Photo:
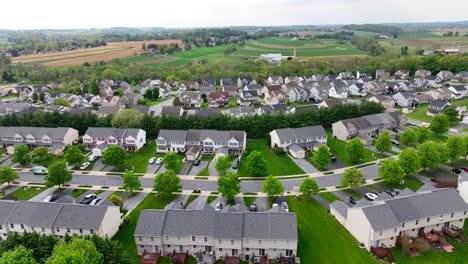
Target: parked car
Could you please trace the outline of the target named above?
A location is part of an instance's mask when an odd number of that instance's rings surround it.
[[[98,196],[95,194],[90,194],[86,195],[82,201],[81,200],[80,204],[89,204]]]
[[[349,196],[349,203],[353,204],[353,205],[357,203],[356,198],[355,198],[351,196]]]
[[[438,183],[440,180],[441,179],[435,178],[434,178],[429,179],[433,182]]]
[[[88,161],[91,162],[95,161],[98,157],[93,155],[89,157]]]
[[[149,160],[149,164],[154,164],[155,163],[157,158],[155,157],[151,157]]]
[[[38,175],[46,175],[48,173],[48,169],[44,167],[38,166],[32,168],[32,173]]]
[[[258,209],[256,204],[254,203],[253,202],[250,206],[249,211],[251,211],[256,212]]]
[[[273,203],[272,206],[272,208],[277,207],[280,205],[277,203]]]
[[[221,211],[223,207],[222,203],[218,202],[217,202],[215,206],[215,210],[217,211]]]
[[[102,200],[100,198],[97,198],[93,199],[90,203],[90,205],[96,205]]]
[[[468,167],[461,166],[460,169],[466,172],[468,172]]]
[[[157,158],[155,162],[156,165],[159,165],[163,163],[163,158]]]
[[[201,162],[199,159],[196,159],[193,164],[195,166],[199,166]]]
[[[330,154],[330,158],[332,162],[336,162],[337,158],[336,158],[335,154]]]
[[[400,192],[396,190],[392,189],[389,189],[385,190],[386,193],[393,197],[399,194]]]
[[[238,169],[239,163],[239,158],[237,158],[233,161],[232,165],[232,169]]]
[[[83,163],[80,167],[81,170],[84,170],[89,167],[90,163],[91,162],[87,162]]]
[[[370,193],[366,193],[365,195],[366,199],[370,200],[368,201],[373,201],[378,198],[378,194],[377,196],[376,194],[372,192]]]
[[[394,139],[391,141],[394,145],[395,145],[399,146],[400,144],[400,142]]]
[[[55,195],[51,195],[47,196],[44,200],[44,202],[54,202],[57,198],[57,196]]]
[[[193,193],[201,193],[201,188],[198,188],[194,190]]]
[[[286,212],[289,212],[289,207],[287,202],[283,202],[282,201],[281,206]]]
[[[456,168],[452,168],[452,172],[457,173],[455,174],[460,174],[462,171],[460,169]]]

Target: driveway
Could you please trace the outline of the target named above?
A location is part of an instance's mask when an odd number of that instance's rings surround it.
[[[338,191],[334,192],[331,192],[335,195],[341,200],[349,205],[350,205],[349,203],[349,199],[350,195],[342,191]],[[353,198],[357,198],[359,197],[355,197]]]
[[[0,164],[1,164],[8,160],[12,158],[12,155],[8,154],[6,154],[0,157]],[[5,163],[4,165],[6,165]]]
[[[22,186],[12,185],[9,187],[11,188],[5,189],[3,191],[5,195],[5,196],[15,191],[21,187]]]
[[[323,198],[319,195],[313,195],[312,197],[320,203],[324,208],[328,210],[329,208],[329,203]]]
[[[179,172],[178,174],[183,175],[188,175],[190,169],[192,165],[193,161],[187,161]]]
[[[201,195],[200,195],[187,206],[186,209],[195,210],[203,210],[207,201],[208,197],[209,196]]]
[[[30,199],[29,201],[42,202],[47,196],[52,195],[57,188],[55,187],[51,187],[53,188],[49,188]],[[35,187],[30,187],[33,188]]]
[[[200,164],[197,166],[192,166],[192,168],[188,174],[189,175],[197,176],[200,172],[206,168],[207,165],[208,167],[208,161],[200,161]]]
[[[209,176],[219,176],[219,174],[215,167],[216,165],[216,161],[212,160],[211,161],[208,166],[209,172]]]
[[[164,210],[173,209],[183,209],[185,204],[187,201],[189,197],[189,195],[180,195],[179,197],[172,202],[165,206]]]
[[[100,171],[104,168],[105,164],[103,164],[102,159],[103,158],[98,158],[95,162],[95,164],[93,168],[94,171]]]
[[[257,209],[259,212],[263,212],[269,210],[268,205],[268,198],[266,197],[257,197],[255,201],[252,203],[256,204],[257,208]]]
[[[148,194],[149,193],[145,193],[139,192],[141,193],[138,193],[132,197],[124,201],[124,203],[122,207],[124,209],[130,211],[136,208],[143,200]]]
[[[313,166],[305,159],[299,159],[291,158],[295,164],[296,163],[305,173],[314,173],[320,171]]]
[[[107,191],[103,192],[97,195],[98,198],[102,200],[96,205],[100,205],[105,201],[106,201],[113,192],[114,191]]]
[[[152,164],[148,164],[147,170],[146,173],[155,174],[156,174],[156,172],[159,168],[162,165],[160,164],[161,165]]]

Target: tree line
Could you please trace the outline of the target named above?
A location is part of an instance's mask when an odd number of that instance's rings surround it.
[[[360,105],[350,104],[337,105],[329,108],[322,108],[318,110],[307,110],[302,112],[258,115],[248,116],[238,118],[225,115],[215,115],[207,117],[199,116],[154,116],[144,115],[132,109],[127,109],[113,116],[109,116],[105,118],[100,118],[93,113],[81,114],[50,112],[43,112],[27,113],[20,115],[11,114],[0,117],[0,126],[21,126],[44,127],[71,127],[77,129],[82,136],[85,133],[88,127],[118,127],[122,128],[137,127],[146,131],[148,137],[156,137],[160,129],[207,129],[230,130],[245,130],[249,138],[260,138],[264,137],[271,131],[278,128],[311,126],[316,125],[330,126],[335,122],[345,119],[380,113],[385,109],[379,104],[368,102],[364,102]],[[130,110],[131,115],[127,114]]]

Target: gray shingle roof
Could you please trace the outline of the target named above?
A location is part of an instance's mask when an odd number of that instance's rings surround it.
[[[9,202],[4,201],[0,202],[0,224],[4,224],[8,222],[6,221],[13,211],[16,205],[16,202]]]
[[[161,130],[157,138],[162,138],[166,140],[173,141],[202,141],[209,138],[216,142],[226,142],[233,138],[234,138],[242,144],[244,140],[245,131],[229,131],[207,130]]]
[[[161,236],[165,222],[166,215],[166,211],[160,210],[142,210],[140,214],[137,226],[134,235],[137,236]]]
[[[81,228],[86,229],[92,229],[97,230],[101,225],[104,219],[104,217],[108,209],[106,206],[92,206],[72,204],[64,204],[58,214],[53,225],[55,227]]]
[[[24,201],[16,203],[17,205],[8,219],[8,223],[23,224],[30,226],[41,227],[52,227],[54,222],[55,218],[60,211],[61,205],[56,204],[52,203],[45,203],[29,202]]]
[[[140,130],[141,129],[131,128],[124,129],[114,128],[113,128],[91,127],[86,130],[85,136],[86,135],[88,135],[93,138],[99,137],[108,138],[106,137],[112,136],[118,139],[124,138],[130,136],[136,138]]]
[[[366,207],[362,209],[369,222],[371,226],[374,231],[378,231],[397,227],[400,223],[393,213],[388,205],[383,204],[376,206]]]
[[[281,141],[285,140],[286,141],[292,140],[292,141],[311,138],[314,137],[320,137],[327,136],[327,134],[325,130],[322,126],[307,126],[309,127],[295,128],[289,128],[277,129],[275,130],[278,136]]]
[[[63,138],[68,132],[71,128],[63,127],[54,128],[38,127],[0,127],[0,136],[7,137],[12,137],[16,135],[14,134],[18,134],[24,137],[30,135],[34,136],[36,138],[41,138],[45,135],[46,135],[52,138]]]

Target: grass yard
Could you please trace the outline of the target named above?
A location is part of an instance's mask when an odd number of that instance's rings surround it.
[[[342,160],[345,165],[346,166],[350,166],[368,162],[372,161],[376,159],[375,157],[380,158],[380,154],[376,153],[374,153],[366,148],[365,148],[362,160],[360,162],[356,163],[351,162],[345,150],[345,148],[348,143],[338,139],[336,139],[333,137],[331,129],[327,129],[328,139],[327,138],[327,143],[330,149],[331,153],[335,154],[338,158]]]
[[[11,193],[11,194],[19,200],[29,200],[47,189],[46,187],[22,187]]]
[[[83,194],[89,190],[87,189],[74,189],[71,194],[72,197],[77,198],[81,196]]]
[[[423,104],[418,107],[411,113],[407,114],[406,115],[407,118],[413,119],[425,122],[430,122],[431,118],[431,117],[426,115],[426,114],[428,110],[429,104]]]
[[[209,164],[211,163],[211,159],[204,169],[200,171],[197,175],[198,176],[209,176]]]
[[[324,193],[319,193],[319,195],[329,203],[331,203],[335,201],[340,200],[342,200],[337,197],[337,196],[330,192],[322,192]]]
[[[293,197],[289,197],[289,202],[290,210],[296,213],[297,217],[297,222],[299,231],[298,253],[302,263],[379,263],[371,254],[364,249],[360,249],[358,243],[351,234],[328,213],[326,209],[321,206],[316,200],[308,200],[302,199],[300,201]]]
[[[413,191],[415,192],[421,188],[424,184],[423,182],[422,182],[414,176],[412,175],[410,175],[406,176],[405,181],[403,185],[385,182],[380,183],[384,186],[386,186],[393,189],[401,189],[408,188]]]
[[[303,174],[304,172],[286,155],[277,155],[269,149],[267,143],[267,139],[266,138],[262,139],[258,139],[254,140],[250,139],[247,140],[247,148],[249,153],[256,151],[260,151],[264,156],[265,161],[266,159],[268,170],[268,175],[278,176],[285,175],[290,175]],[[240,163],[240,166],[238,172],[239,176],[251,176],[248,171],[247,162],[246,162],[248,157],[243,157]]]
[[[124,245],[123,249],[127,251],[133,262],[134,263],[140,263],[140,258],[137,253],[136,245],[133,237],[141,210],[146,209],[162,209],[169,203],[177,197],[174,196],[165,200],[150,194],[131,212],[127,218],[129,222],[126,226],[119,230],[119,232],[112,239],[119,241],[123,245]]]
[[[155,156],[155,152],[156,146],[155,142],[150,142],[152,143],[147,144],[141,149],[137,152],[129,153],[129,158],[127,162],[128,162],[130,169],[133,167],[133,171],[137,173],[146,173],[147,168],[149,159],[154,156]]]
[[[212,202],[218,197],[219,193],[217,192],[212,192],[211,194],[210,192],[210,197],[209,195],[206,203],[209,204]]]
[[[349,195],[354,197],[355,198],[363,198],[363,195],[359,193],[353,189],[345,189],[341,191]]]

